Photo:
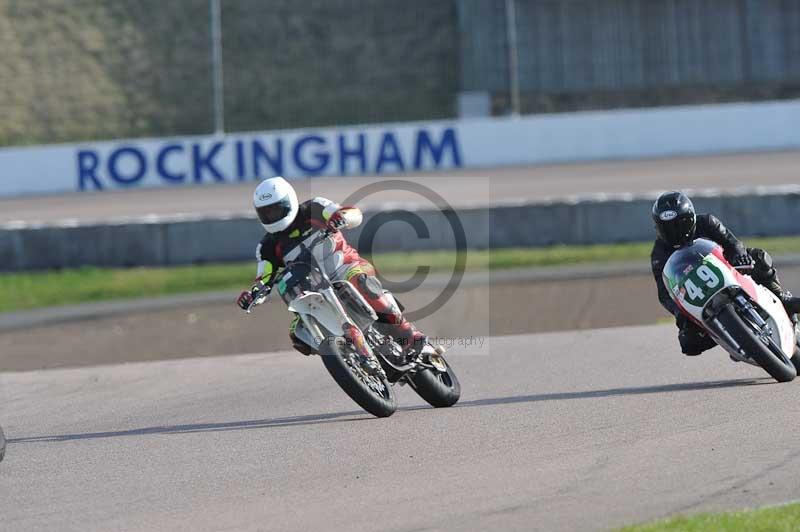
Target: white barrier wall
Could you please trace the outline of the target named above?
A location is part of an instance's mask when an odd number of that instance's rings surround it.
[[[0,149],[0,196],[163,186],[186,186],[214,182],[238,182],[280,174],[290,177],[326,175],[373,175],[421,170],[488,167],[600,159],[641,158],[686,154],[795,148],[800,147],[800,101],[713,105],[478,119],[333,128],[135,140]]]

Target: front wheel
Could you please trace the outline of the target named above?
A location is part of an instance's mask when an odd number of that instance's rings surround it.
[[[427,402],[435,407],[449,407],[455,404],[459,400],[461,391],[459,382],[455,373],[445,359],[441,358],[447,370],[443,372],[433,369],[425,369],[418,372],[409,378],[409,382],[413,389]]]
[[[397,403],[393,388],[385,377],[374,374],[364,367],[359,355],[355,352],[351,344],[345,342],[343,338],[332,338],[320,343],[319,351],[324,365],[332,377],[347,395],[366,411],[377,417],[389,417],[397,410]]]
[[[742,319],[731,305],[727,305],[718,316],[719,321],[725,329],[740,345],[744,350],[746,355],[751,358],[778,382],[790,382],[797,376],[797,370],[792,362],[773,341],[769,346],[760,338],[754,328]]]

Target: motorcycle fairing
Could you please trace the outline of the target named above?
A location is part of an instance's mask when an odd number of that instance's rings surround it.
[[[299,314],[305,323],[304,316],[311,316],[323,327],[330,333],[334,335],[340,335],[346,322],[341,318],[341,314],[319,293],[315,292],[306,292],[290,302],[287,308],[292,312]],[[318,346],[320,342],[317,342],[314,347]]]
[[[705,325],[704,310],[725,288],[740,286],[753,303],[763,309],[769,316],[768,321],[777,334],[782,350],[790,356],[795,352],[795,335],[794,326],[776,296],[766,288],[754,282],[750,276],[742,274],[730,265],[725,258],[721,246],[709,240],[698,239],[692,245],[677,251],[670,257],[663,273],[664,282],[677,306],[696,323],[712,334],[716,340],[720,340],[711,328]],[[699,271],[701,267],[705,267],[701,277]],[[702,291],[702,295],[698,295],[697,289]],[[689,286],[690,281],[694,286]]]

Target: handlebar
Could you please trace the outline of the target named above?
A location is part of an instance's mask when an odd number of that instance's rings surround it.
[[[268,285],[262,282],[260,288],[254,292],[251,292],[253,299],[251,303],[246,310],[246,314],[250,314],[253,308],[263,303],[271,293],[272,289],[272,284]],[[309,249],[313,248],[322,241],[329,237],[337,231],[335,228],[327,226],[319,232],[319,233],[306,248]]]
[[[312,241],[311,247],[313,247],[323,240],[329,237],[337,231],[334,227],[327,226],[320,231],[318,236]]]
[[[320,230],[316,237],[307,245],[303,243],[299,244],[309,251],[318,245],[321,242],[329,237],[337,231],[335,228],[327,227],[321,230]],[[286,264],[292,263],[291,262]]]
[[[261,283],[261,287],[257,290],[251,293],[253,300],[245,310],[249,315],[253,309],[265,301],[272,291],[272,284]],[[337,231],[331,227],[327,227],[321,230],[317,236],[311,242],[306,248],[311,249]]]
[[[257,290],[255,292],[251,292],[252,298],[253,298],[250,304],[246,310],[246,314],[250,314],[254,307],[263,303],[271,293],[272,286],[261,283],[261,287]]]

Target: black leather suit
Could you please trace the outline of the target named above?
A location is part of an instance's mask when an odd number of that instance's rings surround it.
[[[725,256],[729,260],[738,255],[747,253],[754,259],[754,267],[751,275],[754,281],[779,294],[781,290],[771,256],[763,250],[755,248],[745,248],[741,241],[714,216],[710,214],[699,214],[696,219],[697,223],[695,238],[703,238],[714,241],[723,247]],[[658,298],[663,307],[675,316],[679,332],[679,340],[683,354],[697,355],[715,346],[714,340],[692,321],[685,317],[671,298],[662,278],[662,274],[665,264],[675,249],[664,241],[656,238],[651,255],[651,265],[658,291]]]

